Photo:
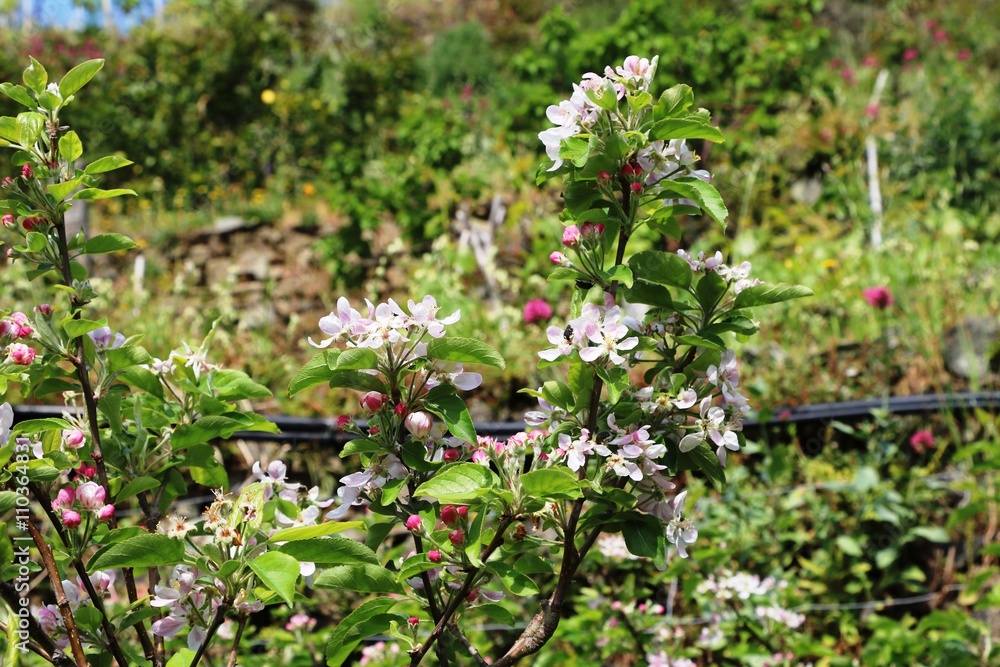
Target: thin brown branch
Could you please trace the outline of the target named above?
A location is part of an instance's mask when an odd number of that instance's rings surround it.
[[[441,635],[457,610],[461,602],[470,592],[476,579],[481,572],[481,568],[470,568],[461,588],[457,591],[453,592],[439,620],[425,642],[411,651],[411,667],[416,667]],[[504,533],[513,521],[513,517],[505,514],[501,518],[494,536],[490,543],[484,548],[480,555],[480,560],[485,563],[489,558],[503,542]]]
[[[238,651],[242,636],[248,620],[248,614],[244,612],[241,612],[238,617],[238,624],[227,664],[227,667],[236,667],[238,659]]]
[[[72,661],[65,657],[61,658],[52,657],[58,650],[53,641],[38,623],[34,615],[29,614],[27,618],[27,630],[30,640],[27,644],[28,648],[47,661],[57,665],[73,665]],[[10,582],[0,582],[0,594],[11,609],[23,607],[22,598]]]
[[[27,524],[29,533],[35,543],[49,577],[66,630],[72,655],[77,667],[90,667],[84,653],[79,634],[71,608],[62,585],[61,579],[51,549],[32,521],[28,519]]]
[[[231,610],[231,602],[225,599],[219,606],[211,624],[207,630],[204,638],[191,662],[189,667],[196,667],[206,652],[218,629],[222,624],[226,615]]]

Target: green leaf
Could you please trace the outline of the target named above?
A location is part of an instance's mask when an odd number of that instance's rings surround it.
[[[372,391],[376,391],[382,393],[388,393],[388,389],[383,380],[378,377],[356,370],[341,370],[339,369],[332,372],[331,376],[328,383],[331,388],[339,387],[343,387],[363,392]]]
[[[45,90],[48,79],[47,72],[44,67],[32,57],[29,56],[30,62],[29,66],[23,71],[23,82],[28,88],[37,93],[41,93]]]
[[[62,327],[71,340],[83,336],[92,331],[107,326],[107,322],[106,318],[96,321],[81,319],[75,319],[68,317],[61,322]]]
[[[299,562],[291,556],[277,551],[269,551],[251,559],[247,563],[263,584],[276,593],[289,605],[293,604],[295,592],[295,585],[299,576]]]
[[[183,561],[186,550],[182,541],[160,534],[143,534],[115,544],[95,556],[87,565],[87,572],[116,568],[133,568],[174,565]]]
[[[514,568],[519,572],[526,575],[545,574],[552,574],[554,571],[554,565],[551,560],[545,559],[530,553],[523,553],[514,564]]]
[[[502,356],[493,348],[489,345],[476,339],[455,337],[443,337],[429,341],[427,348],[427,356],[433,359],[456,363],[479,363],[495,367],[501,370],[505,368],[505,362]]]
[[[12,117],[4,116],[0,118],[0,138],[1,138],[9,142],[18,142],[17,125],[16,120]],[[13,202],[8,202],[8,204],[13,205]]]
[[[323,589],[343,589],[364,592],[391,593],[401,593],[402,589],[396,581],[393,573],[381,566],[365,563],[364,564],[338,565],[325,570],[314,579],[314,588]]]
[[[120,503],[143,492],[157,488],[161,485],[160,481],[154,478],[146,476],[140,476],[129,482],[115,497],[115,502]]]
[[[701,139],[719,143],[724,142],[724,135],[715,126],[699,117],[689,116],[685,118],[667,118],[655,123],[649,134],[650,141],[663,140],[668,141],[674,139]]]
[[[17,142],[26,147],[30,147],[38,138],[43,130],[46,118],[37,112],[23,112],[18,115],[16,120],[17,134]]]
[[[621,293],[626,300],[630,303],[639,303],[673,309],[673,301],[669,291],[665,287],[640,280],[634,283],[632,287],[623,289]]]
[[[220,415],[212,415],[200,418],[192,424],[183,424],[177,427],[172,437],[172,443],[175,449],[180,449],[197,444],[203,443],[216,438],[229,439],[236,431],[260,431],[274,433],[280,432],[277,426],[259,415],[236,412],[228,412]]]
[[[578,476],[568,468],[560,467],[543,468],[523,474],[520,478],[521,484],[527,496],[549,499],[563,499],[572,500],[580,497],[582,493]]]
[[[37,434],[55,430],[71,429],[72,427],[68,421],[60,418],[42,418],[22,421],[13,426],[10,432],[11,439],[23,434]]]
[[[424,400],[424,409],[438,416],[444,421],[452,435],[473,444],[477,441],[476,433],[472,419],[464,402],[455,393],[454,387],[447,385],[438,385],[429,391]]]
[[[572,413],[575,406],[576,398],[573,392],[568,385],[557,380],[551,380],[545,382],[542,388],[542,398],[552,405]]]
[[[727,282],[719,274],[714,271],[709,271],[700,278],[695,288],[695,292],[699,303],[704,311],[708,312],[716,306],[728,287]]]
[[[94,631],[101,625],[102,615],[100,611],[93,607],[87,606],[80,606],[74,611],[73,615],[74,619],[81,629],[89,631]]]
[[[391,623],[400,619],[405,622],[404,618],[397,614],[391,615],[387,613],[399,600],[389,598],[377,598],[363,603],[342,620],[334,630],[326,647],[327,667],[340,667],[351,655],[359,643],[369,636],[385,632],[391,627]]]
[[[342,522],[330,521],[310,526],[300,526],[287,528],[276,531],[269,539],[268,543],[276,543],[297,541],[330,535],[347,530],[358,528],[364,525],[362,521],[354,521]]]
[[[679,287],[685,289],[690,286],[692,279],[692,270],[688,263],[678,255],[661,251],[648,250],[636,254],[628,261],[636,280],[658,285]]]
[[[226,401],[233,401],[268,398],[272,396],[271,391],[265,386],[254,381],[244,371],[225,369],[216,372],[212,378],[212,388],[218,399]]]
[[[113,372],[117,372],[151,362],[152,358],[144,348],[133,345],[126,345],[118,348],[107,349],[105,353],[108,363],[109,369]]]
[[[83,155],[83,148],[81,140],[75,131],[70,130],[59,139],[58,144],[59,155],[68,162],[71,163]]]
[[[65,200],[75,189],[81,185],[83,178],[79,177],[59,183],[54,183],[47,186],[49,193],[59,202]]]
[[[293,396],[306,389],[317,385],[329,382],[335,373],[329,365],[336,360],[339,352],[327,351],[321,351],[302,367],[295,375],[289,383],[288,392],[289,396]]]
[[[210,488],[227,488],[229,484],[228,474],[225,467],[215,458],[215,450],[212,446],[205,444],[200,444],[188,448],[185,453],[184,464],[189,467],[191,478],[197,483]]]
[[[421,553],[408,557],[401,565],[396,575],[397,581],[401,583],[408,579],[415,577],[426,571],[441,567],[440,563],[434,563],[429,560],[426,554]]]
[[[486,567],[497,574],[502,584],[511,594],[519,596],[536,595],[540,592],[537,585],[527,576],[519,572],[514,568],[502,562],[491,562]]]
[[[0,91],[11,99],[31,109],[36,109],[36,102],[24,87],[6,82],[0,84]],[[10,140],[16,140],[16,137],[7,136],[6,134],[0,133],[0,135]]]
[[[374,565],[380,565],[376,553],[363,544],[347,538],[339,537],[315,537],[288,542],[278,548],[278,551],[287,554],[299,561],[328,565],[347,565],[368,563]]]
[[[909,531],[911,534],[935,543],[947,543],[951,541],[948,531],[939,526],[920,526],[914,528]]]
[[[838,548],[847,555],[855,558],[863,555],[863,550],[861,545],[855,538],[848,535],[839,535],[835,541]]]
[[[100,71],[104,64],[104,59],[93,59],[75,66],[64,76],[59,85],[60,93],[64,100],[79,90],[95,76]]]
[[[608,282],[617,281],[627,288],[632,287],[633,283],[633,274],[630,268],[625,265],[616,265],[606,272]]]
[[[796,285],[774,284],[761,284],[744,289],[734,300],[732,309],[739,309],[777,303],[789,300],[806,297],[813,295],[813,291],[807,287]]]
[[[126,250],[138,247],[138,244],[128,237],[124,235],[116,233],[107,233],[92,237],[83,245],[82,252],[88,254],[102,254]]]
[[[382,447],[379,443],[370,439],[364,438],[354,438],[346,443],[341,449],[339,456],[343,458],[359,453],[368,453],[377,451]]]
[[[667,118],[674,118],[679,116],[694,103],[694,98],[692,89],[687,84],[678,84],[662,92],[659,100],[653,110],[653,117],[655,121],[660,121]]]
[[[190,667],[196,654],[195,651],[185,648],[181,648],[170,658],[165,667]]]
[[[374,350],[367,348],[353,348],[343,351],[336,360],[336,370],[363,370],[372,369],[377,368],[378,358]]]
[[[699,179],[691,177],[685,177],[674,180],[664,180],[660,182],[664,191],[675,193],[678,197],[692,200],[706,213],[723,226],[728,215],[728,211],[722,198],[714,186]]]
[[[666,548],[666,540],[665,529],[662,522],[654,516],[637,512],[630,512],[622,525],[622,534],[629,552],[636,556],[651,558],[657,564],[665,562]]]
[[[725,488],[726,483],[725,476],[725,471],[720,463],[716,454],[706,442],[702,442],[699,446],[684,454],[680,457],[687,457],[694,465],[705,473],[713,487],[721,493]]]
[[[75,200],[99,200],[119,197],[129,195],[136,196],[135,190],[127,189],[116,189],[106,190],[98,188],[85,188],[76,193]]]
[[[0,515],[4,514],[17,506],[18,500],[22,495],[14,491],[0,491]],[[0,537],[0,541],[6,540],[6,535]],[[28,500],[27,496],[23,496],[27,500]],[[29,503],[25,503],[26,508]]]
[[[517,620],[511,612],[501,605],[497,603],[480,604],[474,607],[475,611],[486,614],[491,620],[510,627],[516,626]]]
[[[496,475],[487,467],[474,463],[458,463],[442,468],[437,475],[420,485],[413,494],[417,497],[432,497],[445,504],[456,503],[466,503],[487,494],[496,487],[499,481]]]
[[[89,164],[84,170],[85,174],[92,175],[103,173],[114,170],[133,164],[131,160],[115,156],[105,156]]]

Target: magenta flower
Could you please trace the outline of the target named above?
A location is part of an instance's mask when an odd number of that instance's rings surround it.
[[[580,241],[581,233],[579,228],[575,225],[569,225],[563,230],[562,241],[563,245],[568,246],[576,245]]]
[[[81,516],[78,512],[71,510],[66,510],[62,515],[61,519],[63,524],[68,528],[76,528],[81,524],[82,520]]]
[[[36,357],[36,351],[32,348],[26,345],[19,343],[14,343],[7,347],[7,355],[13,364],[25,366],[30,365]]]
[[[895,300],[889,288],[885,286],[880,286],[864,289],[862,292],[863,297],[868,304],[880,310],[883,310],[894,304]]]
[[[916,49],[911,48],[906,50],[905,50],[902,56],[903,63],[909,62],[916,59],[919,55]]]
[[[935,440],[932,431],[928,429],[922,429],[914,433],[908,442],[915,452],[919,454],[923,453],[925,449],[932,449],[935,445]]]
[[[523,312],[523,320],[525,324],[532,324],[536,322],[543,322],[549,320],[553,315],[553,310],[545,300],[541,299],[532,299],[525,304]]]
[[[115,511],[115,506],[109,504],[101,507],[97,512],[97,516],[100,521],[110,521],[114,517]]]
[[[422,519],[417,515],[412,515],[407,518],[405,524],[407,529],[411,531],[416,531],[420,529],[422,525]]]

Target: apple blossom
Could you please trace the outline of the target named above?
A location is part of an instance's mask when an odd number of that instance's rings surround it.
[[[72,529],[78,527],[82,521],[81,515],[77,512],[73,510],[67,510],[62,513],[61,520],[66,527]]]
[[[104,505],[106,494],[104,487],[95,482],[87,481],[76,488],[76,498],[83,509],[93,511],[100,510]]]
[[[62,432],[62,440],[64,445],[76,449],[83,447],[86,443],[86,438],[83,432],[79,429],[69,429]]]
[[[433,418],[427,413],[422,411],[419,411],[408,414],[404,421],[405,427],[414,438],[418,440],[423,440],[427,438],[430,433],[433,426]]]
[[[7,351],[8,357],[13,364],[25,366],[30,365],[36,357],[36,351],[32,348],[24,344],[19,343],[15,343],[8,346]]]

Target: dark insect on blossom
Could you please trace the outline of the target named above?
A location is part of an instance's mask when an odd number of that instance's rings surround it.
[[[572,325],[567,325],[563,333],[563,337],[567,342],[571,342],[574,332]]]
[[[587,281],[581,280],[577,280],[575,284],[577,288],[585,291],[589,290],[593,287],[593,283]]]

